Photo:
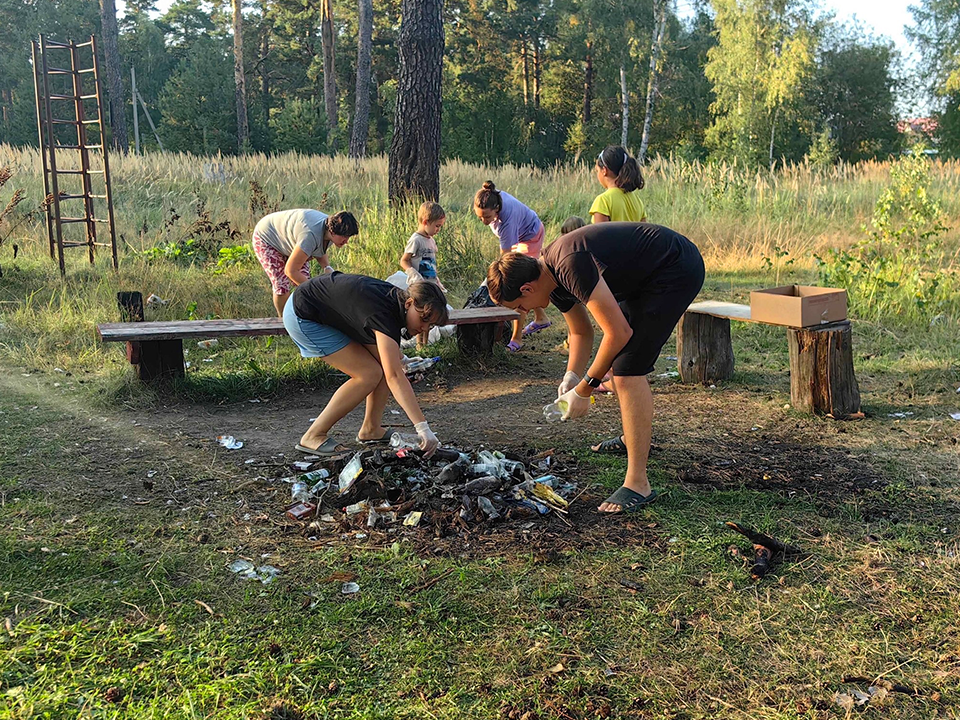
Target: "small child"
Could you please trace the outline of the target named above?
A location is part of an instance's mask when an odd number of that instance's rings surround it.
[[[606,191],[596,197],[589,211],[593,223],[606,222],[646,222],[646,213],[643,203],[640,199],[639,192],[644,186],[644,178],[637,162],[622,146],[609,146],[598,155],[596,163],[597,180]]]
[[[445,211],[438,203],[427,201],[422,204],[418,211],[418,229],[411,236],[400,259],[400,265],[408,277],[408,286],[418,282],[427,282],[437,285],[446,293],[446,290],[438,278],[436,257],[437,247],[435,237],[445,223]],[[418,335],[418,347],[428,344],[428,332]]]

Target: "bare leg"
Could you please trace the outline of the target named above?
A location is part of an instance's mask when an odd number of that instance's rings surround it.
[[[614,384],[620,405],[623,424],[623,439],[627,449],[628,464],[623,486],[646,497],[652,492],[647,476],[647,462],[649,454],[652,430],[653,404],[652,394],[646,376],[614,376]],[[622,508],[618,505],[604,502],[597,508],[602,512],[619,512]]]
[[[367,395],[364,420],[358,435],[361,440],[378,440],[384,437],[387,431],[382,425],[383,415],[390,391],[384,377],[374,391]]]
[[[290,292],[281,294],[273,293],[273,302],[279,318],[282,318],[285,305],[290,295]]]
[[[539,324],[545,324],[548,320],[547,316],[543,308],[535,308],[534,311],[535,317],[535,321]]]
[[[521,345],[523,340],[522,330],[525,325],[528,314],[527,312],[523,312],[518,320],[513,321],[513,332],[511,340]]]
[[[419,350],[425,347],[429,344],[429,330],[418,334],[417,340],[417,349]]]
[[[316,420],[302,437],[299,444],[315,449],[326,440],[331,429],[336,423],[355,408],[368,396],[375,392],[383,380],[383,371],[377,360],[361,345],[351,341],[346,347],[323,358],[324,362],[349,376],[348,380],[335,392]]]

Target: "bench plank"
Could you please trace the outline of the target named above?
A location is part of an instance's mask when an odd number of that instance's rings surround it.
[[[194,340],[218,337],[241,336],[285,335],[286,331],[280,318],[266,318],[202,320],[138,322],[134,323],[103,323],[96,327],[102,342],[114,342],[183,339]],[[516,320],[519,316],[516,312],[507,308],[490,307],[486,308],[470,308],[451,311],[449,324],[464,325]]]
[[[686,312],[696,313],[709,315],[717,317],[749,322],[757,322],[752,319],[750,306],[736,303],[715,301],[701,301],[703,302],[693,303],[687,308]]]

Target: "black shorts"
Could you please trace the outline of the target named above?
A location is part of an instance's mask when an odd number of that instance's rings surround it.
[[[644,287],[641,293],[629,299],[620,302],[620,307],[633,331],[632,337],[614,360],[612,371],[614,376],[643,376],[652,372],[661,351],[679,320],[701,289],[704,279],[704,268],[703,261],[696,247],[688,240],[678,261],[656,273]]]

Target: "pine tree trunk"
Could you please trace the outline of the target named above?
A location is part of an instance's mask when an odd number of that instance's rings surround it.
[[[373,27],[373,9],[372,0],[359,0],[358,23],[359,27],[356,84],[355,94],[356,98],[353,127],[349,150],[350,158],[361,158],[365,156],[369,129],[372,39]]]
[[[392,206],[413,199],[439,200],[439,187],[442,59],[444,47],[444,30],[442,20],[443,0],[402,0],[401,13],[402,20],[398,38],[399,70],[395,124],[389,159],[389,196]]]
[[[775,110],[771,126],[771,130],[769,148],[769,167],[772,172],[774,165],[775,132],[780,108],[778,104]]]
[[[585,72],[584,79],[584,87],[582,117],[582,123],[584,127],[584,132],[591,121],[591,111],[593,87],[593,67],[592,42],[588,40],[586,44]]]
[[[625,67],[621,64],[620,69],[621,97],[621,115],[622,119],[621,138],[621,144],[625,149],[627,145],[629,125],[629,97],[627,85]]]
[[[334,38],[332,8],[332,0],[321,0],[321,42],[323,58],[323,75],[324,103],[328,126],[327,149],[332,154],[336,154],[337,148],[338,113],[337,91],[335,72]]]
[[[534,108],[539,111],[540,105],[542,68],[542,57],[539,37],[534,37],[533,81]]]
[[[267,0],[261,0],[261,25],[260,48],[258,64],[260,79],[260,99],[261,105],[260,114],[264,128],[268,125],[271,104],[270,97],[269,73],[266,67],[266,61],[270,51],[270,26],[267,18],[268,10]]]
[[[121,62],[118,46],[119,40],[115,4],[114,0],[100,0],[100,10],[103,38],[103,46],[106,75],[106,83],[109,97],[110,119],[113,147],[126,153],[129,147],[126,120],[124,94],[121,73]]]
[[[233,15],[232,19],[236,105],[237,119],[237,131],[238,149],[240,153],[245,153],[249,148],[250,142],[243,61],[243,34],[242,11],[242,0],[232,0],[232,7]]]
[[[655,99],[658,92],[659,78],[659,61],[666,21],[666,13],[665,0],[657,0],[655,7],[655,19],[651,49],[650,72],[648,84],[645,116],[640,149],[638,155],[639,162],[644,164],[649,143]]]
[[[526,36],[521,37],[521,45],[520,50],[521,54],[524,109],[529,108],[530,100],[530,66],[528,52],[528,44]]]

